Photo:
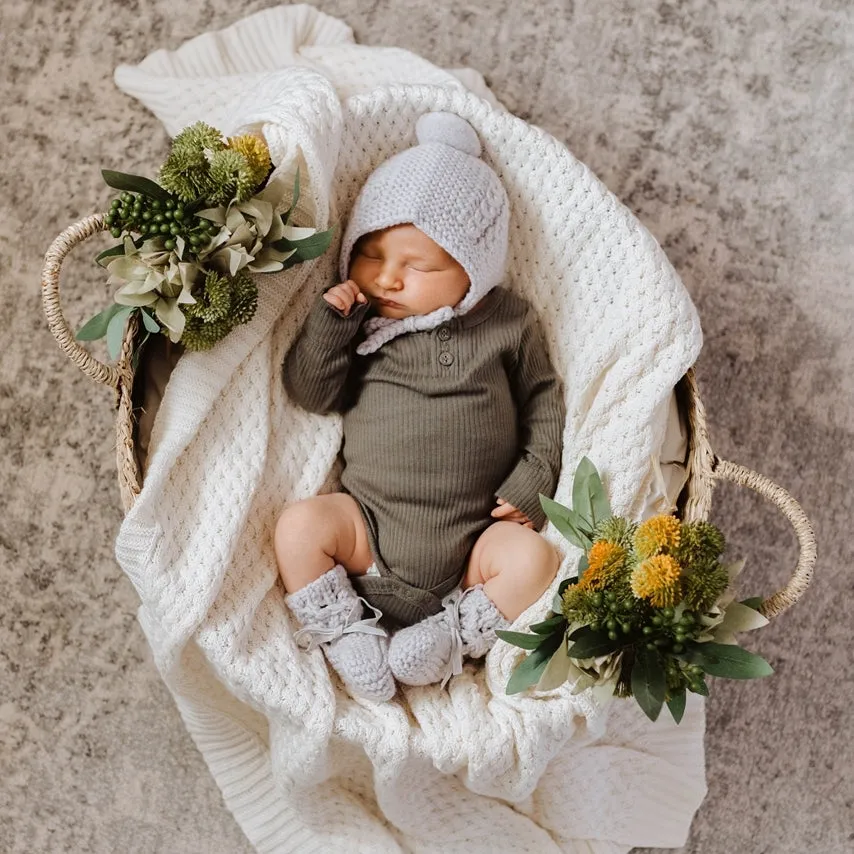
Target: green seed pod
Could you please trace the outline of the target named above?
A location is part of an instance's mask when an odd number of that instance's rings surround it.
[[[627,622],[623,622],[621,625],[621,629],[624,634],[630,633],[632,629],[631,623]]]
[[[164,234],[169,233],[170,226],[166,223],[162,223],[159,225],[159,229],[160,233]]]
[[[122,233],[122,229],[120,228],[115,228],[115,227],[111,229],[110,230],[111,235],[115,238],[119,238],[120,237]]]
[[[662,617],[657,614],[652,617],[651,623],[652,622],[654,626],[658,627],[662,626],[663,622]]]
[[[679,654],[683,652],[684,650],[684,646],[680,643],[677,642],[672,648],[673,653],[675,654]]]
[[[606,619],[606,624],[607,628],[611,631],[615,630],[617,626],[617,621],[613,617]]]
[[[650,626],[644,626],[642,630],[642,632],[645,636],[649,636],[653,634],[654,629]]]
[[[608,636],[610,640],[615,641],[618,639],[618,635],[616,631],[612,630],[608,632]]]
[[[171,239],[167,239],[164,243],[165,248],[170,250],[174,249],[176,245],[175,241],[170,238]]]

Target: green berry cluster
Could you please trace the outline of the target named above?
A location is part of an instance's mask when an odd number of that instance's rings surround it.
[[[619,591],[611,589],[588,594],[591,606],[597,610],[594,618],[589,624],[592,631],[606,631],[610,640],[617,641],[622,636],[628,640],[629,636],[635,633],[644,620],[644,615],[638,612],[637,601],[632,601],[628,596],[621,596]]]
[[[197,215],[180,201],[172,198],[162,201],[139,194],[125,192],[118,198],[113,200],[105,220],[113,237],[118,238],[124,233],[135,233],[146,237],[165,236],[165,249],[171,250],[176,247],[176,238],[181,236],[194,252],[205,246],[219,229],[211,221]]]
[[[675,658],[668,658],[665,662],[665,672],[668,694],[671,695],[685,688],[695,693],[706,693],[704,686],[704,669],[698,665],[687,663]]]
[[[656,609],[651,617],[643,627],[642,632],[647,649],[678,655],[684,652],[686,642],[694,639],[696,635],[702,632],[703,628],[696,615],[690,611],[686,611],[677,619],[673,608],[668,607],[661,609]]]

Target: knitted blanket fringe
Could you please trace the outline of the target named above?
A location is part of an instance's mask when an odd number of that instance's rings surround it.
[[[331,675],[319,650],[304,654],[293,642],[294,621],[285,606],[272,547],[273,527],[284,504],[336,488],[341,419],[307,414],[287,400],[280,379],[280,364],[317,293],[335,277],[335,246],[324,257],[280,274],[258,276],[258,314],[207,353],[185,353],[172,375],[157,416],[145,482],[117,537],[116,557],[140,595],[139,619],[163,678],[237,821],[258,852],[573,852],[616,854],[635,846],[681,846],[704,792],[703,705],[693,694],[679,728],[665,715],[653,725],[630,703],[600,704],[590,691],[572,697],[569,686],[544,694],[507,696],[503,691],[521,651],[499,641],[481,666],[468,665],[447,687],[410,688],[386,705],[351,699]],[[502,110],[475,71],[447,72],[404,50],[356,46],[348,26],[307,6],[282,6],[257,13],[220,32],[201,35],[172,52],[156,51],[137,66],[116,69],[116,83],[155,112],[171,135],[200,118],[231,134],[251,128],[264,132],[285,195],[299,166],[303,190],[296,221],[342,224],[365,176],[385,158],[411,144],[415,119],[428,110],[451,110],[469,120],[484,142],[484,156],[503,180],[512,203],[508,286],[524,294],[541,311],[555,362],[566,382],[567,420],[558,501],[571,503],[571,476],[580,457],[587,454],[603,473],[615,512],[638,516],[656,477],[654,461],[663,439],[659,417],[676,383],[696,359],[702,342],[697,314],[680,280],[649,233],[557,139]],[[550,527],[543,533],[566,555],[554,586],[515,623],[520,630],[547,612],[558,580],[573,573],[579,554]]]

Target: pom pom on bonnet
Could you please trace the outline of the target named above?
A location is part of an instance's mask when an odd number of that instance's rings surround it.
[[[342,282],[348,278],[351,252],[357,240],[365,234],[403,223],[412,223],[456,259],[470,277],[470,288],[457,306],[440,308],[429,314],[398,318],[370,317],[363,326],[368,337],[356,348],[359,354],[372,353],[391,339],[407,332],[428,330],[473,308],[485,294],[501,282],[505,272],[508,240],[509,204],[506,192],[498,176],[480,157],[482,148],[476,130],[464,119],[450,112],[434,112],[421,115],[415,129],[418,144],[391,157],[370,174],[355,202],[342,242],[339,264]]]

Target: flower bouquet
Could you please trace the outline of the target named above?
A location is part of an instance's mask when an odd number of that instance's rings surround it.
[[[585,456],[575,472],[571,510],[541,495],[540,500],[548,518],[568,541],[584,550],[576,577],[562,581],[548,618],[530,627],[532,633],[498,631],[499,638],[531,652],[513,671],[505,692],[513,694],[534,686],[539,690],[550,690],[572,680],[572,694],[591,688],[599,695],[633,696],[648,717],[656,721],[665,702],[677,724],[682,720],[688,691],[708,696],[706,676],[746,679],[767,676],[773,672],[766,660],[739,647],[734,633],[764,626],[769,622],[759,611],[761,598],[736,601],[733,584],[745,561],[723,564],[724,537],[714,525],[703,521],[684,523],[671,515],[658,515],[639,523],[612,514],[602,482],[594,465]]]
[[[276,272],[320,256],[330,245],[333,229],[318,233],[315,228],[294,226],[289,223],[299,198],[299,175],[297,171],[290,208],[282,215],[274,213],[281,191],[267,184],[273,167],[265,140],[251,133],[226,139],[220,131],[200,121],[175,136],[169,156],[160,169],[159,181],[108,170],[101,171],[108,186],[124,192],[113,201],[105,220],[119,244],[99,254],[95,260],[109,272],[108,284],[119,285],[112,305],[89,320],[77,333],[78,340],[95,340],[105,336],[111,358],[118,356],[126,320],[137,311],[146,332],[140,347],[150,334],[161,333],[190,350],[209,349],[239,324],[248,322],[256,312],[258,292],[250,273]]]

